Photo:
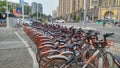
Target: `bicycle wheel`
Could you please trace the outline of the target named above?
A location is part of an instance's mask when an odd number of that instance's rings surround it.
[[[47,61],[51,60],[50,59],[46,57],[52,54],[53,55],[60,54],[57,52],[55,52],[53,53],[44,54],[40,56],[39,65],[40,68],[44,68],[43,67],[47,62]]]
[[[47,58],[47,55],[42,55],[40,58],[38,65],[39,63],[39,68],[43,68],[43,67],[47,62],[48,61],[50,60]]]
[[[99,68],[114,68],[113,57],[111,53],[110,52],[106,52],[102,57],[98,57],[97,60],[97,62],[96,67]]]
[[[52,50],[54,48],[50,47],[45,47],[43,48],[38,50],[37,54],[36,55],[36,59],[38,63],[40,59],[40,58],[42,54],[40,53],[47,51],[48,50]]]
[[[45,64],[43,68],[61,68],[61,67],[67,60],[60,58],[56,58],[58,59],[52,59]],[[68,68],[72,68],[71,64]],[[64,68],[63,66],[62,68]]]
[[[103,59],[102,57],[99,57],[98,60],[97,68],[104,68],[103,65],[104,64]]]
[[[107,61],[107,64],[108,68],[114,68],[114,65],[113,56],[110,52],[106,52],[105,55],[105,61]]]

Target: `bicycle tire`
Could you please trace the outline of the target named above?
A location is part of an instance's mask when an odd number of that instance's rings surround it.
[[[67,60],[60,58],[56,58],[58,59],[52,59],[45,64],[43,68],[60,68],[60,65],[61,67]],[[72,68],[71,64],[68,68]],[[53,67],[48,66],[51,65]],[[61,64],[61,65],[58,64],[62,63]],[[57,63],[57,64],[56,65],[56,63]],[[58,67],[58,65],[59,65],[59,66]],[[62,68],[63,68],[64,67],[62,67]]]
[[[50,60],[51,59],[49,59],[46,57],[50,55],[48,54],[43,54],[40,56],[39,63],[40,68],[41,68],[41,66],[45,65],[43,64]],[[56,53],[52,53],[52,56],[54,54],[55,55],[60,53],[54,52]]]
[[[39,49],[36,55],[36,59],[38,63],[42,54],[41,53],[45,51],[53,49],[53,48],[48,47],[50,48],[46,47],[45,48]]]
[[[105,59],[105,62],[106,60],[108,61],[108,65],[110,66],[108,68],[113,68],[114,66],[113,54],[109,52],[106,52],[107,56],[108,59]],[[109,56],[111,56],[109,57]],[[111,57],[111,59],[110,58]],[[109,60],[108,60],[109,59]],[[111,62],[111,63],[110,62]]]
[[[104,56],[102,57],[98,57],[97,59],[96,68],[113,68],[114,63],[113,62],[113,56],[110,52],[106,52]],[[108,56],[109,58],[108,54],[109,56],[110,54],[112,61],[111,60],[112,64],[110,64],[110,58],[108,61]]]

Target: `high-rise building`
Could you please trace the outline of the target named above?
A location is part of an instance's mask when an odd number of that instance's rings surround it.
[[[34,2],[32,4],[32,14],[39,12],[37,13],[43,13],[43,11],[42,4]]]
[[[63,15],[63,0],[59,0],[59,7],[58,5],[59,9],[58,11],[59,11],[59,13],[60,16],[59,17]],[[57,12],[57,13],[58,13],[58,12]]]
[[[59,0],[59,6],[60,16],[64,16],[73,12],[74,10],[74,4],[75,6],[74,1],[75,0]]]
[[[97,5],[98,7],[98,0],[90,0],[90,9],[94,9]]]
[[[86,9],[89,10],[90,8],[90,0],[86,0]]]
[[[84,0],[59,0],[59,9],[61,17],[62,16],[66,16],[64,15],[72,13],[77,12],[82,9],[84,8]],[[86,6],[88,10],[90,7],[90,0],[87,0],[86,2]]]
[[[80,0],[75,0],[75,11],[76,13],[79,9],[80,5]]]
[[[70,0],[66,0],[66,4],[65,8],[66,6],[66,10],[65,14],[71,13],[70,12]]]
[[[60,12],[59,8],[60,8],[58,5],[56,11],[57,17],[60,17]]]
[[[75,0],[70,0],[70,13],[73,13],[75,10]]]
[[[89,17],[93,17],[94,19],[94,16],[97,20],[97,18],[101,18],[102,19],[108,17],[106,18],[120,19],[120,12],[119,14],[120,10],[120,0],[86,0],[86,2],[87,15],[89,15]],[[76,13],[77,17],[80,13],[79,10],[83,10],[84,8],[84,2],[85,0],[59,0],[59,7],[57,13],[59,10],[59,18],[60,16],[64,17],[70,15],[68,14],[72,15],[72,13]],[[109,16],[112,15],[112,17]]]
[[[115,6],[117,6],[115,7],[120,6],[120,0],[102,0],[103,4],[102,3],[103,7],[107,7],[111,6],[111,7]]]
[[[52,18],[56,18],[57,16],[57,12],[58,11],[54,10],[52,12]]]
[[[82,9],[84,9],[84,0],[75,0],[75,12],[77,12]],[[90,0],[86,0],[86,8],[89,9],[90,7]]]
[[[79,9],[83,9],[84,5],[84,0],[80,0],[80,5]]]

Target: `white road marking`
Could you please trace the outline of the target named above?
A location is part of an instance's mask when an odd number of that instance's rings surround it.
[[[2,41],[4,42],[0,42],[1,44],[4,43],[21,43],[23,41]],[[26,40],[25,42],[27,42]]]
[[[33,68],[38,68],[38,64],[36,60],[36,56],[32,49],[31,48],[27,48],[29,53],[30,53],[31,56],[33,61]],[[25,41],[16,31],[15,33],[25,45],[26,47],[30,47],[28,43],[26,42]]]

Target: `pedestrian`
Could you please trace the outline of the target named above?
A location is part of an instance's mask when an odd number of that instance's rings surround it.
[[[89,23],[89,19],[87,15],[86,20],[86,22]]]
[[[118,24],[117,20],[114,25],[115,26],[117,26],[117,22]]]
[[[20,25],[20,21],[21,20],[17,19],[17,25]]]

